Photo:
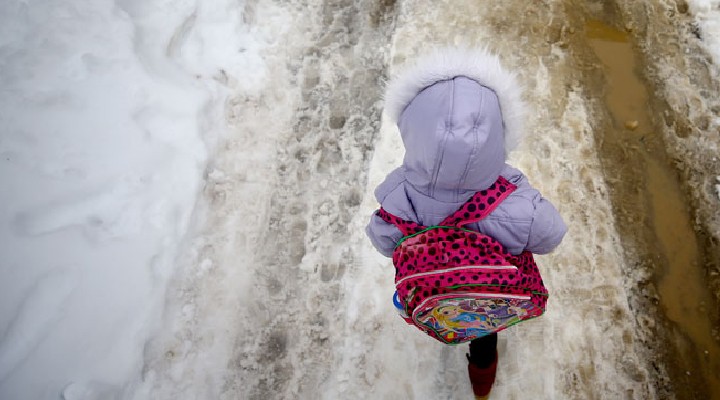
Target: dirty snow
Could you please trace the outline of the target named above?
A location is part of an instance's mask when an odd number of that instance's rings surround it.
[[[687,2],[691,13],[697,22],[702,32],[702,40],[703,44],[711,55],[715,65],[720,65],[720,0],[688,0]]]
[[[515,399],[532,392],[537,398],[652,398],[654,392],[636,348],[640,339],[622,285],[624,263],[581,89],[562,73],[567,57],[560,43],[539,42],[538,32],[555,24],[562,8],[556,1],[528,13],[522,0],[491,6],[468,0],[449,2],[306,1],[219,1],[209,2],[147,0],[32,2],[13,0],[0,3],[0,120],[0,178],[4,187],[0,209],[0,399],[225,398],[470,398],[463,348],[438,345],[404,325],[392,310],[392,271],[388,260],[374,252],[361,229],[375,206],[371,189],[402,159],[397,131],[380,119],[382,80],[431,45],[461,44],[506,49],[521,46],[524,51],[504,54],[505,63],[518,70],[536,110],[528,124],[534,133],[511,159],[562,212],[572,230],[559,250],[538,260],[552,294],[547,315],[502,334],[496,398]],[[692,9],[709,34],[705,43],[717,50],[717,1],[690,1]],[[519,15],[533,22],[519,27],[502,21]]]

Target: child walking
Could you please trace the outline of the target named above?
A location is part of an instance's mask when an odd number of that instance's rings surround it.
[[[426,57],[391,81],[387,89],[385,111],[399,129],[405,149],[404,163],[388,175],[374,192],[382,208],[372,216],[366,231],[376,250],[391,258],[399,243],[436,228],[452,239],[455,232],[478,232],[496,240],[505,248],[499,251],[510,259],[531,253],[546,255],[558,246],[566,232],[566,227],[557,210],[530,185],[522,172],[506,164],[506,157],[523,135],[523,103],[520,89],[513,74],[502,67],[497,57],[484,51],[445,50]],[[486,399],[495,379],[497,360],[497,336],[491,323],[502,320],[466,312],[459,303],[441,304],[442,298],[427,315],[415,313],[416,323],[423,319],[430,328],[428,334],[449,344],[458,332],[475,335],[469,346],[468,371],[476,399]],[[469,257],[459,245],[453,244],[439,255],[432,254],[438,262],[463,265],[462,257]],[[396,284],[402,293],[401,308],[407,308],[411,298],[424,295],[417,288],[401,286],[409,277],[396,275]],[[481,284],[483,276],[463,270],[454,274],[456,280],[478,280],[474,286],[501,287],[506,281]],[[432,302],[441,284],[452,288],[453,277],[444,277],[445,281],[428,282],[427,287],[437,287],[425,295],[425,302]],[[509,299],[504,305],[523,316],[529,312],[513,296],[501,294]],[[406,252],[401,257],[396,253],[393,261],[411,263]],[[418,263],[427,262],[427,254],[416,254]],[[442,330],[438,321],[457,330]],[[504,320],[508,327],[520,319]],[[496,259],[494,271],[504,268]],[[490,254],[484,264],[497,258]],[[427,270],[420,275],[431,276],[433,271]],[[411,315],[405,315],[407,322],[412,322]],[[534,290],[533,295],[548,295]]]

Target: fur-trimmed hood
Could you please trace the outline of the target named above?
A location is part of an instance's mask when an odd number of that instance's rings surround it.
[[[419,59],[410,67],[402,71],[388,83],[385,95],[385,112],[393,123],[397,124],[403,111],[420,92],[438,82],[451,79],[459,76],[463,76],[471,79],[495,92],[499,100],[504,126],[504,141],[506,154],[515,149],[524,135],[524,129],[523,124],[526,112],[526,106],[522,97],[522,88],[519,84],[514,73],[510,72],[501,65],[499,57],[485,50],[449,48],[437,51]]]
[[[413,221],[425,226],[435,226],[455,211],[477,192],[486,189],[501,175],[518,187],[487,218],[466,227],[493,236],[514,255],[526,250],[537,253],[547,253],[557,246],[567,230],[559,214],[527,181],[521,172],[505,164],[506,153],[515,148],[523,134],[524,103],[521,98],[521,90],[513,74],[502,68],[497,57],[484,51],[445,50],[424,58],[390,82],[386,95],[386,113],[399,128],[405,149],[403,164],[392,171],[375,190],[376,198],[384,210],[407,221]],[[375,247],[388,257],[404,234],[374,213],[366,231]]]

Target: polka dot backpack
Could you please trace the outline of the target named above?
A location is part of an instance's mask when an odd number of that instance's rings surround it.
[[[501,176],[490,188],[477,193],[456,212],[437,225],[428,227],[400,219],[381,208],[377,213],[383,220],[396,226],[404,235],[395,248],[392,259],[396,269],[396,291],[394,301],[404,319],[437,340],[447,344],[459,344],[502,330],[517,323],[543,314],[548,296],[532,254],[528,251],[516,256],[507,252],[504,246],[490,236],[463,228],[468,224],[482,220],[517,188]]]

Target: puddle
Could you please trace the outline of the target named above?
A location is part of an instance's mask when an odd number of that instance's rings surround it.
[[[645,213],[643,220],[649,221],[650,237],[654,238],[654,249],[660,258],[654,263],[663,267],[655,273],[662,308],[668,319],[676,323],[678,328],[692,344],[694,349],[688,348],[679,352],[685,360],[679,364],[687,371],[687,375],[695,374],[702,375],[709,393],[720,393],[720,348],[713,339],[709,313],[711,299],[704,283],[700,260],[698,241],[689,218],[690,214],[685,202],[675,171],[670,168],[660,141],[655,132],[647,107],[649,97],[647,89],[635,72],[636,66],[634,51],[626,33],[617,30],[599,21],[588,21],[586,25],[586,37],[596,56],[601,60],[606,84],[605,91],[605,102],[613,120],[613,128],[604,133],[603,140],[619,151],[629,150],[625,157],[641,157],[634,165],[643,166],[639,169],[628,172],[638,178],[639,187],[634,188],[646,200],[646,204],[637,204],[630,206],[637,212]],[[678,348],[687,347],[678,342]],[[615,179],[627,178],[621,175]]]

